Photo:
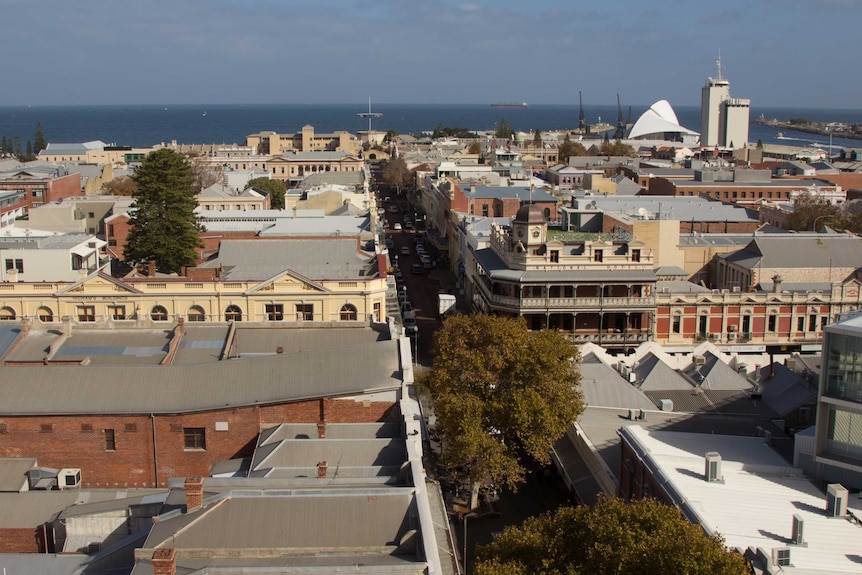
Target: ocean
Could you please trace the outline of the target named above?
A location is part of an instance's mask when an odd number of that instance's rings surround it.
[[[20,136],[23,146],[33,138],[37,122],[41,123],[46,140],[53,143],[75,143],[98,140],[114,145],[144,147],[175,141],[186,144],[218,143],[243,144],[247,135],[263,131],[282,133],[299,132],[304,125],[312,125],[318,133],[346,130],[354,133],[368,128],[368,120],[356,115],[369,109],[366,102],[354,104],[181,105],[0,107],[0,136],[9,139]],[[374,104],[373,111],[382,113],[383,117],[372,120],[374,130],[393,130],[399,134],[418,134],[431,131],[439,125],[481,131],[493,130],[496,122],[506,119],[516,131],[551,131],[577,127],[579,115],[578,105],[536,105],[525,108],[493,108],[489,105],[393,104]],[[751,113],[750,141],[798,145],[817,144],[828,147],[829,137],[786,131],[779,140],[777,130],[753,122],[762,114],[768,118],[788,119],[801,116],[813,121],[862,122],[862,110],[762,108],[752,107]],[[617,107],[585,105],[584,109],[588,124],[600,121],[616,124]],[[699,132],[700,108],[693,106],[680,106],[674,108],[682,125]],[[835,140],[833,146],[862,147],[862,140]],[[635,121],[647,106],[632,106],[631,121]]]

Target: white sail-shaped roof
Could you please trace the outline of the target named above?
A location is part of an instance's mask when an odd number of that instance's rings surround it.
[[[627,136],[632,139],[638,138],[665,139],[664,134],[675,133],[692,136],[698,136],[699,134],[680,125],[676,114],[667,100],[660,100],[652,105],[649,109],[640,116]]]

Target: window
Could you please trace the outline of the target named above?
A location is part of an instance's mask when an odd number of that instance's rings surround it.
[[[595,250],[593,256],[594,254],[594,261],[597,262],[602,262],[603,260],[603,251],[601,250]]]
[[[8,307],[0,308],[0,321],[12,321],[16,319],[16,313],[12,308]]]
[[[382,321],[381,320],[381,306],[380,302],[375,302],[373,305],[374,320],[378,322]]]
[[[242,321],[242,311],[237,305],[231,305],[226,308],[225,313],[225,317],[226,321]]]
[[[115,434],[115,429],[104,429],[105,445],[105,451],[116,451]]]
[[[184,440],[184,448],[190,450],[206,450],[205,433],[205,428],[183,428]]]
[[[162,306],[158,305],[153,307],[150,314],[152,321],[168,321],[168,315],[167,310]]]
[[[203,309],[199,306],[195,305],[188,309],[187,318],[189,322],[205,322],[205,313]]]
[[[20,273],[24,273],[23,259],[5,259],[5,269],[8,271],[14,269]]]
[[[108,305],[108,311],[109,317],[114,320],[126,320],[125,305]]]
[[[282,321],[284,318],[284,313],[283,304],[266,304],[265,308],[266,316],[269,321]]]
[[[798,317],[797,320],[797,332],[804,332],[805,330],[805,318],[803,317]]]
[[[799,423],[806,423],[810,422],[811,418],[811,407],[807,406],[801,406],[798,411],[798,419]]]
[[[356,307],[351,304],[345,304],[340,311],[340,321],[353,321],[357,320],[357,311]]]
[[[296,319],[299,321],[313,321],[314,314],[313,311],[313,304],[296,304]]]
[[[639,249],[633,249],[631,253],[631,261],[634,262],[640,262],[641,250]]]
[[[115,232],[114,231],[114,226],[113,224],[109,224],[108,227],[108,231],[109,235],[113,236]]]
[[[77,316],[79,322],[95,322],[95,306],[89,305],[82,305],[77,307]]]
[[[95,213],[93,212],[88,212],[88,217],[92,219],[93,218],[95,217]]]
[[[773,314],[768,317],[768,328],[767,328],[769,332],[775,332],[777,327],[777,316]]]
[[[672,330],[674,334],[680,334],[681,332],[681,316],[677,315],[673,317],[673,319]]]
[[[483,204],[482,207],[482,215],[483,217],[487,217],[489,214],[489,208],[488,204]]]
[[[808,331],[812,332],[816,331],[817,327],[817,316],[815,315],[809,315],[809,324]]]
[[[109,239],[111,240],[108,240],[108,244],[113,247],[117,246],[117,240],[113,239]]]
[[[37,316],[40,321],[45,322],[52,322],[54,318],[53,317],[53,313],[51,309],[46,307],[40,307],[37,311]]]
[[[744,337],[750,337],[749,335],[751,322],[751,315],[744,315],[742,319],[742,332],[745,334]]]
[[[553,263],[559,263],[559,250],[551,250],[550,253],[550,262]]]

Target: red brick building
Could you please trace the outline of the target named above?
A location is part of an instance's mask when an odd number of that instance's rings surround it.
[[[76,196],[81,194],[81,177],[79,173],[67,173],[64,168],[41,168],[37,169],[23,169],[10,172],[0,173],[0,191],[25,191],[25,203],[28,209],[52,202]]]

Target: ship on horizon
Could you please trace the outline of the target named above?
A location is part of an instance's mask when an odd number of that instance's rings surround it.
[[[528,108],[528,102],[522,102],[520,103],[492,103],[491,106],[493,108]]]

